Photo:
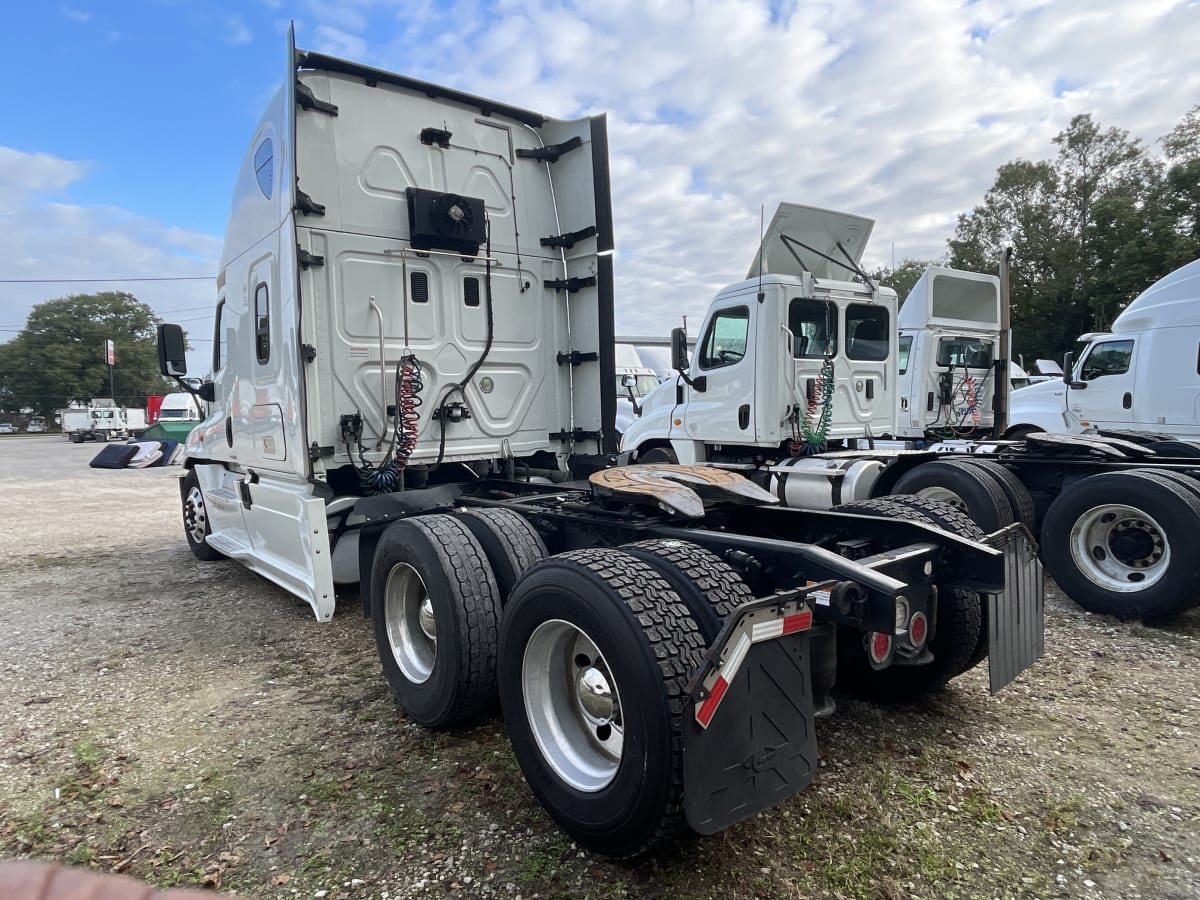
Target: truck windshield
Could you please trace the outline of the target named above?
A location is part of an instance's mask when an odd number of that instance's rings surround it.
[[[798,358],[822,358],[837,354],[837,332],[838,312],[833,303],[819,300],[796,298],[789,303],[789,328],[793,336],[793,357]]]
[[[991,341],[964,337],[943,338],[939,341],[937,357],[937,366],[950,367],[950,366],[982,369],[990,367],[992,363],[993,346]]]

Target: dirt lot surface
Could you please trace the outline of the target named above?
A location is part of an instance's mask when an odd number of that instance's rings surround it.
[[[0,439],[0,844],[0,857],[26,856],[133,874],[159,885],[203,885],[248,896],[342,900],[423,896],[588,897],[1099,897],[1196,898],[1200,887],[1200,609],[1168,628],[1150,629],[1089,616],[1055,593],[1049,604],[1046,658],[995,699],[987,695],[985,666],[921,706],[882,708],[843,697],[836,718],[821,724],[822,776],[810,791],[716,837],[677,842],[634,864],[615,864],[580,851],[550,822],[521,780],[497,714],[469,729],[433,734],[406,720],[380,676],[371,634],[353,595],[345,598],[331,624],[319,625],[303,603],[233,563],[196,563],[182,540],[175,469],[113,472],[86,468],[97,447],[41,436]]]

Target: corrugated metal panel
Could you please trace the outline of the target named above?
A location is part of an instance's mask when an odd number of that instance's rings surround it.
[[[1042,568],[1035,544],[1023,530],[1013,530],[1003,548],[1005,565],[1005,592],[989,596],[989,664],[991,693],[997,693],[1044,654],[1044,584]]]

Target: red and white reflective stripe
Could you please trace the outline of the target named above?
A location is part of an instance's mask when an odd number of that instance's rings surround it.
[[[748,617],[739,623],[728,645],[730,649],[718,668],[706,678],[707,697],[697,704],[695,714],[697,722],[705,729],[709,726],[721,702],[753,644],[810,629],[814,618],[811,610],[804,609],[798,612],[753,624],[747,624]]]
[[[751,633],[751,642],[758,642],[809,629],[812,623],[812,612],[805,611],[768,622],[759,623],[752,626]]]
[[[723,677],[719,676],[710,688],[708,697],[697,707],[696,718],[700,725],[706,729],[710,723],[729,686],[729,682]]]

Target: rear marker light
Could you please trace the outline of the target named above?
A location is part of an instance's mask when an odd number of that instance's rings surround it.
[[[881,669],[886,667],[891,661],[893,646],[893,636],[880,632],[874,632],[869,634],[867,648],[869,660],[873,668]]]
[[[919,649],[924,645],[928,635],[928,623],[926,615],[921,612],[917,612],[913,616],[909,624],[908,632],[910,641],[914,648]]]

